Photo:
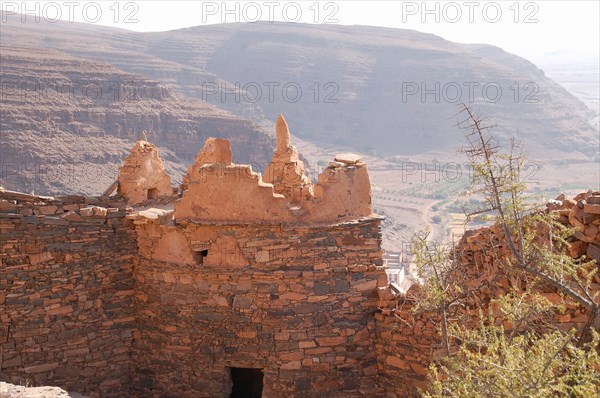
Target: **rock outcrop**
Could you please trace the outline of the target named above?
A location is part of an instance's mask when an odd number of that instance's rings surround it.
[[[0,382],[0,398],[88,398],[77,393],[70,393],[60,388],[48,386],[36,387],[28,387],[10,384],[11,383]]]

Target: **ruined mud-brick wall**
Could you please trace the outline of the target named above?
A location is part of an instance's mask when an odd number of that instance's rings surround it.
[[[210,137],[188,171],[180,194],[174,194],[155,145],[145,141],[138,142],[121,168],[116,186],[124,202],[110,203],[110,199],[74,197],[44,198],[9,192],[1,193],[2,249],[0,279],[1,380],[55,385],[97,397],[229,397],[233,385],[229,368],[260,368],[264,373],[263,397],[318,397],[379,396],[373,313],[377,312],[377,287],[387,284],[382,265],[380,218],[372,214],[369,177],[366,164],[355,154],[339,154],[313,184],[305,174],[297,149],[290,145],[290,133],[282,116],[277,119],[277,149],[269,166],[269,183],[247,165],[234,164],[229,141]]]
[[[130,364],[132,333],[134,325],[133,302],[133,260],[137,251],[133,224],[124,218],[126,213],[123,202],[111,203],[108,199],[88,198],[77,196],[46,198],[0,191],[0,378],[13,383],[39,385],[49,384],[99,397],[124,397],[130,380]]]
[[[229,223],[160,225],[158,221],[137,225],[141,257],[136,268],[136,308],[139,330],[134,343],[136,375],[133,394],[140,397],[229,397],[231,390],[229,367],[260,368],[264,371],[263,397],[348,397],[377,395],[377,364],[373,315],[377,308],[377,280],[386,275],[375,267],[382,264],[380,218],[369,218],[335,225],[291,227],[276,225],[244,225]],[[208,250],[202,260],[193,261],[194,251]]]
[[[396,295],[388,288],[379,288],[379,305],[383,312],[375,314],[377,338],[377,353],[379,361],[379,380],[388,397],[417,397],[417,389],[427,387],[427,369],[434,359],[445,354],[438,332],[440,323],[439,315],[431,312],[414,314],[412,309],[419,296],[419,285],[414,285],[405,295]],[[476,325],[479,320],[480,309],[486,310],[493,299],[503,296],[509,291],[523,291],[529,279],[521,273],[512,273],[502,264],[502,259],[512,257],[502,227],[496,226],[467,232],[457,246],[456,251],[459,264],[455,277],[464,282],[464,289],[471,292],[451,318],[467,325]],[[548,205],[548,211],[557,213],[558,220],[566,226],[574,229],[573,235],[567,239],[568,246],[565,250],[573,259],[579,259],[583,254],[600,266],[600,192],[586,192],[568,200],[562,195]],[[546,321],[563,331],[581,330],[589,319],[583,306],[564,300],[553,287],[542,284],[535,289],[553,303],[562,303],[565,308],[564,312],[555,312]],[[600,275],[595,274],[591,286],[591,293],[600,291]],[[499,311],[492,311],[498,325],[504,318]],[[511,331],[512,325],[504,320],[503,327]],[[541,228],[539,236],[544,236]]]
[[[378,396],[373,314],[377,311],[377,286],[388,284],[382,266],[380,218],[372,213],[369,177],[366,164],[355,154],[338,154],[314,184],[306,175],[297,149],[291,145],[289,129],[281,114],[276,122],[277,148],[264,179],[249,166],[233,163],[230,143],[224,139],[209,138],[184,177],[180,197],[174,201],[173,210],[146,208],[129,216],[137,226],[139,257],[135,270],[135,303],[138,331],[135,336],[133,394],[140,397],[229,397],[234,388],[230,368],[260,369],[264,373],[262,394],[266,397],[339,397]],[[151,197],[161,197],[154,182],[166,179],[156,147],[146,142],[139,142],[125,162],[119,177],[120,191],[132,203]],[[158,166],[149,168],[135,166],[152,162]]]

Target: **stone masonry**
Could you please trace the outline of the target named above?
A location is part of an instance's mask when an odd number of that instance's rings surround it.
[[[427,384],[427,372],[430,363],[445,353],[438,331],[441,320],[438,313],[431,312],[415,314],[412,309],[419,296],[420,286],[415,284],[404,294],[396,294],[388,287],[379,287],[379,312],[375,313],[379,384],[388,397],[409,397],[417,395],[417,388],[424,388]],[[495,226],[466,232],[455,251],[459,265],[453,278],[463,281],[466,292],[470,291],[461,306],[457,306],[451,317],[466,325],[477,325],[481,310],[486,310],[491,300],[505,294],[510,290],[523,290],[528,282],[527,278],[507,271],[501,259],[511,256],[502,227]],[[548,203],[546,211],[555,213],[559,222],[576,231],[567,239],[568,245],[567,252],[573,259],[581,259],[584,254],[586,261],[592,260],[591,269],[598,268],[600,263],[600,192],[589,191],[570,199],[562,195]],[[563,304],[565,308],[563,312],[552,313],[545,320],[546,324],[564,331],[581,330],[588,321],[588,315],[583,307],[571,301],[566,301],[554,288],[541,283],[536,290],[551,302]],[[591,281],[590,292],[592,296],[600,290],[600,274],[596,273]],[[499,312],[493,312],[497,323],[503,322]],[[504,320],[504,330],[511,330],[514,326]],[[542,240],[546,235],[540,227],[537,236]],[[600,296],[596,296],[596,302],[600,303]]]
[[[264,177],[247,165],[234,164],[229,141],[209,137],[178,189],[172,188],[155,145],[139,140],[120,170],[116,196],[84,197],[78,196],[44,197],[0,190],[0,380],[16,384],[53,385],[93,397],[181,398],[255,396],[270,397],[413,397],[426,383],[427,368],[440,352],[436,314],[412,314],[417,285],[405,294],[394,293],[388,285],[381,248],[381,218],[372,214],[369,177],[366,164],[355,154],[339,154],[313,183],[306,175],[297,150],[291,144],[288,126],[281,115],[277,122],[277,149]],[[498,230],[487,229],[467,234],[461,243],[460,260],[465,272],[484,284],[470,298],[463,315],[476,317],[480,307],[518,281],[502,271],[488,252],[502,242]],[[570,254],[576,258],[584,254],[599,261],[600,194],[589,193],[571,201],[561,198],[548,208],[578,230],[570,241]],[[580,327],[588,320],[582,308],[572,307],[554,321],[563,327]],[[253,394],[238,395],[245,388]],[[550,288],[548,298],[557,299]]]
[[[49,198],[10,192],[1,192],[2,249],[0,275],[1,379],[10,382],[55,385],[96,397],[229,397],[234,387],[230,368],[261,369],[263,376],[262,397],[379,396],[373,313],[377,312],[377,286],[386,284],[381,247],[380,217],[371,213],[369,176],[365,164],[356,156],[339,156],[313,185],[307,176],[296,149],[291,145],[288,126],[280,115],[277,128],[278,148],[265,177],[245,165],[233,164],[229,141],[209,138],[185,177],[179,194],[174,194],[154,144],[138,141],[120,171],[117,196],[92,198],[73,196]]]
[[[268,397],[313,396],[370,396],[378,394],[373,314],[377,309],[377,285],[382,273],[377,267],[382,265],[380,218],[371,213],[369,180],[365,164],[336,162],[325,173],[332,175],[314,186],[304,174],[304,168],[296,150],[289,143],[289,129],[280,115],[277,129],[278,147],[267,173],[274,184],[268,183],[248,166],[233,164],[228,141],[209,139],[184,180],[185,190],[173,210],[143,210],[128,216],[136,226],[139,254],[135,275],[136,281],[135,305],[138,324],[135,340],[133,393],[139,396],[228,397],[233,389],[229,368],[261,369],[264,374],[263,395]],[[323,196],[329,191],[336,200]]]
[[[123,200],[74,196],[47,198],[7,192],[0,192],[0,356],[0,374],[3,380],[21,384],[56,385],[81,392],[92,391],[103,396],[124,396],[130,381],[131,348],[135,323],[133,300],[134,296],[133,269],[137,246],[132,222],[124,218],[128,211]]]

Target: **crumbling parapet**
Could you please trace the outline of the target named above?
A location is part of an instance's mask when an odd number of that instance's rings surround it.
[[[166,171],[158,153],[158,149],[155,145],[143,140],[139,140],[134,146],[131,152],[122,165],[119,170],[118,185],[118,192],[126,201],[129,205],[137,205],[150,200],[170,197],[173,193],[173,189],[171,185],[171,180]]]
[[[209,138],[196,158],[195,164],[190,167],[182,185],[182,197],[176,201],[174,217],[179,222],[184,221],[207,222],[211,221],[287,223],[296,224],[334,223],[359,219],[372,216],[370,181],[366,165],[358,155],[350,154],[339,155],[320,176],[317,184],[313,184],[309,177],[304,174],[304,165],[297,150],[290,143],[289,128],[280,114],[277,123],[277,148],[272,160],[265,172],[265,176],[253,171],[249,165],[239,165],[232,163],[229,142],[223,139]]]
[[[351,154],[337,155],[335,159],[320,175],[318,182],[314,187],[315,200],[310,203],[308,208],[310,213],[309,217],[316,220],[327,219],[345,219],[350,215],[359,215],[366,216],[372,214],[371,201],[371,186],[366,164],[357,155]]]
[[[200,167],[198,171],[197,179],[191,181],[180,199],[175,203],[175,219],[179,221],[188,219],[202,221],[236,221],[285,220],[289,211],[288,202],[284,196],[274,193],[273,185],[262,182],[261,175],[253,171],[250,165],[237,165],[207,164]]]
[[[201,178],[201,167],[207,164],[215,164],[230,165],[232,162],[232,156],[230,142],[224,139],[211,137],[206,140],[204,147],[196,155],[194,164],[190,165],[188,169],[188,173],[184,176],[181,188],[182,192],[186,190],[190,182],[198,180]]]
[[[300,160],[298,151],[291,143],[289,128],[283,116],[279,114],[276,126],[277,147],[271,162],[265,171],[264,182],[273,184],[275,192],[283,195],[288,198],[293,202],[298,202],[309,199],[313,196],[311,180],[305,174],[304,163]]]

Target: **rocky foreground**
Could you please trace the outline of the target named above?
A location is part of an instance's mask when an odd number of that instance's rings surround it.
[[[41,387],[28,387],[11,384],[3,382],[0,382],[0,398],[88,398],[77,393],[70,393],[58,387],[43,386]]]

